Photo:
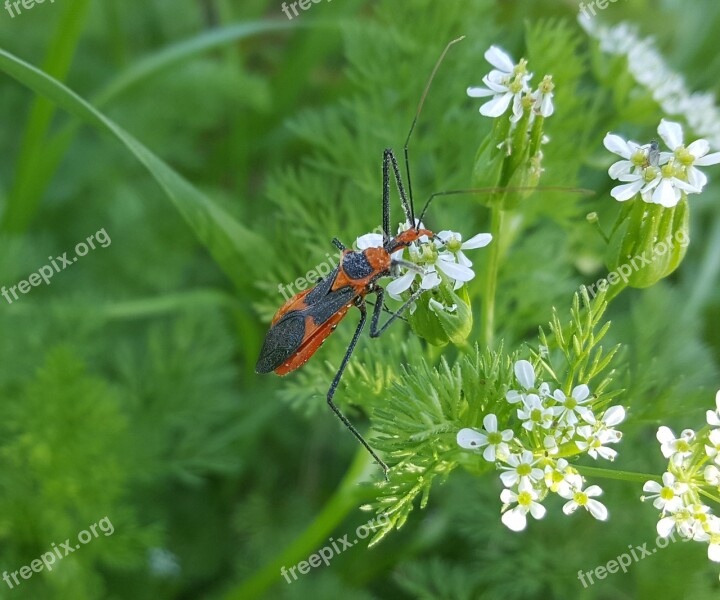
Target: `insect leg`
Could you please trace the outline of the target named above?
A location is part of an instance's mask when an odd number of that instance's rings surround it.
[[[327,394],[327,403],[336,415],[358,440],[370,454],[373,458],[383,469],[386,480],[388,479],[387,473],[389,469],[387,465],[379,457],[364,438],[343,414],[333,402],[333,397],[342,376],[364,327],[367,317],[367,313],[364,301],[357,305],[361,313],[361,318],[340,366]]]
[[[380,336],[395,319],[402,318],[401,316],[426,290],[420,289],[411,294],[409,298],[396,312],[392,314],[384,324],[378,330],[378,324],[381,311],[378,307],[382,308],[384,304],[384,288],[378,286],[376,291],[377,297],[377,301],[372,316],[370,328],[370,336],[374,338]]]
[[[382,311],[386,313],[391,315],[395,314],[394,312],[389,309],[385,303],[383,303],[382,307]],[[376,303],[366,300],[366,304],[371,305],[369,306],[376,307]],[[407,323],[407,319],[401,316],[397,317],[403,321]]]

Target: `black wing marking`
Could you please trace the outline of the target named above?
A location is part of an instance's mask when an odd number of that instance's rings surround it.
[[[264,341],[256,366],[256,373],[268,373],[273,371],[281,365],[300,347],[305,335],[305,317],[304,312],[295,310],[285,315],[271,327]]]
[[[347,286],[338,290],[331,292],[318,301],[313,304],[303,312],[312,317],[315,324],[320,326],[324,323],[341,308],[354,300],[356,295],[352,287]]]
[[[329,293],[320,298],[315,298],[313,303],[305,309],[290,311],[276,322],[269,330],[262,347],[256,366],[256,373],[268,373],[278,368],[292,356],[301,346],[306,337],[313,334],[312,330],[320,326],[332,317],[339,309],[353,301],[355,297],[355,291],[348,286]],[[314,326],[310,331],[306,331],[306,319],[309,315]],[[306,296],[306,300],[317,291],[313,290]]]

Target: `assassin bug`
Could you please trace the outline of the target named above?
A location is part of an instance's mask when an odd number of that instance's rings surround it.
[[[408,190],[406,194],[397,159],[391,149],[386,149],[383,156],[382,247],[371,247],[358,252],[348,249],[336,238],[331,241],[343,253],[340,262],[332,272],[312,288],[299,293],[285,303],[275,314],[261,350],[256,367],[256,373],[268,373],[272,371],[279,375],[286,375],[305,364],[353,307],[358,307],[360,314],[360,320],[327,394],[327,404],[382,468],[387,479],[388,468],[363,437],[333,402],[334,394],[367,321],[366,297],[374,293],[376,298],[370,322],[370,336],[374,338],[379,336],[427,290],[421,288],[412,293],[397,311],[391,314],[383,325],[379,325],[380,315],[384,308],[384,288],[377,283],[382,277],[397,276],[400,267],[418,270],[416,265],[392,257],[393,253],[403,249],[425,237],[438,240],[432,232],[419,226],[434,197],[473,193],[484,193],[497,191],[493,189],[454,190],[434,193],[427,200],[417,220],[415,216],[409,161],[409,142],[419,118],[424,102],[436,73],[450,47],[465,38],[461,37],[450,42],[439,57],[425,87],[404,145],[404,159]],[[393,237],[390,233],[390,172],[391,168],[404,212],[410,228]],[[508,191],[532,190],[537,188],[503,188]],[[546,187],[545,189],[571,189]]]
[[[382,247],[373,247],[360,251],[349,250],[336,237],[331,241],[343,254],[340,262],[332,272],[313,287],[299,293],[285,303],[275,314],[259,355],[256,367],[256,373],[268,373],[272,371],[279,375],[288,374],[305,364],[353,307],[358,307],[360,314],[360,320],[327,394],[327,404],[383,469],[386,479],[388,468],[359,432],[342,413],[333,401],[334,394],[367,321],[366,295],[375,294],[376,298],[370,322],[370,336],[374,338],[379,336],[416,301],[425,290],[418,289],[380,326],[380,315],[384,308],[384,289],[376,282],[383,277],[397,275],[399,266],[414,269],[419,267],[391,256],[395,252],[407,247],[424,236],[435,238],[431,231],[420,227],[420,221],[415,219],[409,162],[409,142],[419,117],[424,101],[437,70],[451,46],[464,38],[460,37],[450,42],[440,56],[427,83],[405,143],[404,153],[408,190],[406,194],[397,160],[391,149],[386,149],[383,156]],[[407,222],[413,226],[394,237],[390,233],[390,172],[391,168]],[[432,198],[440,194],[433,194],[428,200],[422,212],[424,214]]]

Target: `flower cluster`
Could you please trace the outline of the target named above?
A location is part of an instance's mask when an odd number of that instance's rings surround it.
[[[474,278],[475,274],[472,268],[473,264],[462,251],[486,247],[492,240],[490,233],[480,233],[463,242],[462,234],[446,230],[438,233],[431,239],[424,236],[406,248],[399,250],[392,255],[393,260],[406,262],[419,267],[414,268],[398,265],[398,276],[386,286],[387,294],[396,299],[400,299],[402,293],[410,289],[417,278],[421,289],[429,290],[438,287],[443,281],[443,277],[456,291],[466,282]],[[383,247],[383,238],[381,234],[371,233],[359,237],[356,241],[356,247],[362,250],[371,247]],[[406,230],[411,226],[407,223],[399,225],[398,234]],[[423,223],[418,223],[419,228],[424,228]]]
[[[484,87],[468,87],[467,92],[468,96],[475,98],[491,98],[479,108],[481,115],[495,118],[502,116],[512,104],[512,115],[511,120],[514,124],[521,119],[525,107],[532,108],[531,118],[536,114],[546,118],[554,113],[553,98],[554,85],[551,77],[547,74],[534,92],[528,83],[534,74],[528,72],[526,59],[521,59],[516,65],[509,55],[496,46],[491,46],[485,53],[485,59],[495,68],[482,79]]]
[[[720,163],[720,152],[709,154],[710,146],[706,140],[700,139],[693,142],[686,147],[684,143],[684,134],[680,124],[662,119],[657,131],[671,152],[660,152],[657,142],[642,146],[634,141],[626,141],[617,135],[608,133],[604,140],[605,147],[611,152],[620,156],[622,160],[615,162],[608,171],[610,177],[623,183],[613,188],[610,194],[617,200],[623,202],[635,197],[639,193],[644,202],[657,204],[667,207],[675,207],[685,194],[700,194],[708,179],[697,167],[712,165]]]
[[[466,88],[469,97],[487,99],[479,108],[481,114],[495,119],[491,134],[482,141],[476,155],[472,184],[478,188],[492,188],[498,191],[488,199],[487,205],[507,210],[513,209],[536,188],[543,171],[542,164],[543,156],[542,145],[549,141],[544,132],[544,121],[554,113],[554,85],[552,76],[546,74],[534,90],[530,84],[533,74],[528,71],[527,61],[523,58],[517,63],[505,52],[496,46],[491,46],[484,54],[485,58],[494,68],[482,78],[482,86]]]
[[[623,55],[627,57],[628,70],[638,83],[649,91],[664,113],[683,117],[695,133],[709,140],[712,146],[720,148],[720,110],[712,93],[690,93],[684,78],[670,68],[658,50],[652,38],[641,38],[636,27],[626,22],[610,27],[604,25],[593,19],[579,15],[579,22],[589,35],[598,40],[601,51],[613,55]]]
[[[708,544],[708,556],[711,561],[720,562],[720,518],[712,513],[710,507],[703,502],[703,498],[710,498],[717,501],[716,494],[720,492],[720,390],[716,396],[716,410],[707,412],[707,426],[698,432],[688,429],[683,430],[678,437],[665,425],[658,429],[657,436],[663,456],[669,460],[668,469],[661,477],[661,481],[648,481],[644,484],[642,500],[652,500],[654,507],[661,511],[657,527],[659,536],[668,537],[675,530],[683,538]]]
[[[535,370],[530,362],[521,359],[513,367],[520,389],[507,391],[506,402],[517,406],[516,413],[520,426],[516,432],[510,428],[500,429],[496,415],[490,413],[483,418],[483,430],[464,428],[457,433],[457,442],[464,449],[482,450],[484,460],[495,463],[501,472],[500,478],[505,487],[500,496],[503,506],[502,522],[513,531],[522,531],[526,526],[528,513],[536,519],[543,518],[545,510],[541,503],[552,491],[566,500],[563,509],[564,514],[571,514],[581,506],[597,519],[606,520],[608,516],[607,508],[595,498],[603,492],[597,484],[585,488],[586,481],[568,462],[565,457],[583,454],[612,461],[618,453],[607,445],[620,441],[621,433],[613,428],[625,419],[625,410],[620,406],[614,406],[604,411],[599,419],[593,411],[593,399],[586,384],[575,386],[569,395],[559,389],[552,390],[548,383],[536,381]]]

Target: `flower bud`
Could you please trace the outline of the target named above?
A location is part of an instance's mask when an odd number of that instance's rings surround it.
[[[668,208],[655,204],[649,204],[637,198],[628,202],[621,212],[610,237],[606,257],[606,263],[609,270],[619,274],[628,286],[636,288],[648,288],[671,274],[681,263],[686,253],[689,242],[689,215],[687,199],[684,197],[676,206]]]
[[[466,285],[454,291],[451,284],[445,281],[441,285],[420,297],[417,302],[416,310],[408,318],[413,331],[433,345],[443,346],[451,342],[457,345],[463,345],[470,334],[473,323],[472,311]]]

